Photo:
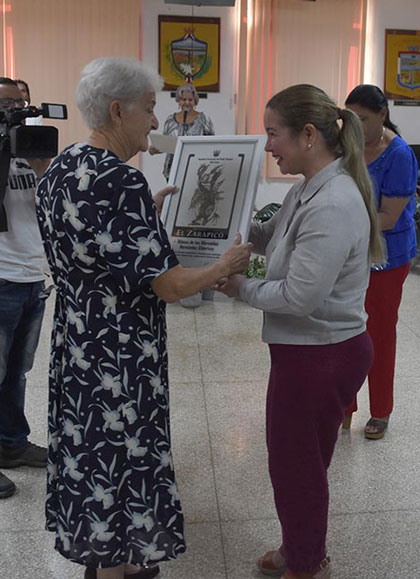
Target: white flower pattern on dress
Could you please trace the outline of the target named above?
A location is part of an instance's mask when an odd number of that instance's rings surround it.
[[[120,253],[122,246],[122,241],[114,242],[111,236],[108,232],[102,232],[96,236],[95,240],[98,245],[99,243],[100,249],[100,255],[103,256],[105,252],[114,253]]]
[[[56,547],[63,556],[88,567],[112,567],[127,561],[141,566],[152,561],[174,559],[185,550],[182,513],[174,473],[170,443],[165,313],[165,305],[151,290],[150,281],[178,263],[159,219],[145,179],[139,171],[123,163],[112,153],[83,144],[76,144],[63,151],[54,161],[39,184],[37,196],[37,215],[57,294],[52,343],[49,384],[49,447],[47,505],[47,528],[56,533]]]
[[[111,390],[114,398],[118,398],[121,394],[122,388],[122,384],[118,376],[113,376],[106,372],[103,376],[101,382],[101,386],[106,390]]]
[[[77,187],[79,191],[85,191],[88,189],[90,181],[90,176],[95,171],[89,170],[87,162],[82,162],[75,171],[75,177],[80,181]]]
[[[72,227],[77,231],[81,231],[84,227],[83,223],[78,219],[79,213],[78,209],[76,205],[64,199],[63,202],[63,207],[64,211],[63,215],[63,219],[68,219]],[[46,224],[52,227],[51,217],[52,216],[48,215]]]
[[[64,461],[65,467],[63,472],[63,476],[64,475],[68,474],[71,478],[77,481],[80,481],[85,476],[79,471],[78,470],[78,461],[74,458],[70,457],[66,456],[68,457],[64,457]]]

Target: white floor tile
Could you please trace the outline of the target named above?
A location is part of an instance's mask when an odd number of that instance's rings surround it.
[[[281,531],[276,516],[267,467],[264,426],[264,408],[269,366],[268,348],[261,341],[262,314],[235,300],[230,300],[218,294],[215,299],[191,311],[175,303],[167,308],[173,452],[186,522],[187,553],[174,562],[162,565],[161,579],[243,579],[260,577],[255,565],[257,557],[280,542]],[[411,274],[405,285],[399,323],[394,412],[385,438],[380,441],[366,441],[363,435],[363,428],[369,416],[367,383],[359,393],[359,411],[355,414],[350,432],[340,432],[329,475],[331,502],[328,543],[334,566],[334,579],[389,579],[418,576],[420,567],[419,545],[420,541],[420,449],[417,426],[420,409],[420,276]],[[83,579],[83,569],[60,556],[53,549],[54,536],[44,530],[45,472],[22,468],[6,472],[18,485],[17,495],[0,501],[1,524],[0,535],[0,577],[7,579]],[[32,431],[31,440],[45,445],[46,437],[48,357],[53,301],[50,297],[34,368],[28,376],[26,409]]]

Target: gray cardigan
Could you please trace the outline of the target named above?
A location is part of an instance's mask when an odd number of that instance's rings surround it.
[[[365,330],[366,316],[364,309],[364,300],[369,278],[369,248],[370,226],[369,217],[362,197],[354,181],[342,168],[340,158],[325,167],[308,181],[301,181],[290,189],[281,208],[271,220],[263,224],[252,223],[249,239],[254,245],[254,252],[267,255],[267,271],[265,280],[245,279],[240,284],[240,297],[250,305],[264,311],[263,340],[268,343],[297,344],[333,344],[352,338]]]

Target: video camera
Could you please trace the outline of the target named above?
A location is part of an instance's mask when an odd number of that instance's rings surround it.
[[[57,128],[50,126],[27,126],[23,124],[24,119],[28,118],[41,116],[45,118],[61,119],[63,120],[67,119],[67,105],[48,103],[42,103],[40,107],[31,106],[20,109],[13,108],[5,110],[0,110],[0,152],[10,153],[11,157],[18,157],[27,159],[34,158],[51,158],[56,156],[58,151],[58,132]]]
[[[28,126],[23,123],[26,118],[41,116],[45,118],[67,119],[67,107],[61,104],[43,103],[40,108],[30,106],[19,109],[13,108],[0,110],[0,233],[8,230],[6,214],[3,203],[8,181],[11,157],[16,157],[26,159],[53,158],[58,154],[58,129],[52,126]]]

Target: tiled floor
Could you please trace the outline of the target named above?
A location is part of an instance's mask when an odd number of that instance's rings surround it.
[[[260,339],[261,313],[220,295],[215,302],[206,302],[197,310],[187,310],[178,305],[168,306],[173,447],[186,520],[188,553],[175,562],[162,565],[162,579],[245,579],[260,576],[255,567],[256,557],[279,542],[279,533],[267,471],[264,435],[264,401],[268,368],[268,352]],[[352,431],[340,434],[330,474],[331,504],[329,548],[334,564],[334,579],[383,579],[418,578],[420,574],[420,452],[418,424],[420,408],[420,277],[412,274],[406,284],[398,331],[399,339],[396,384],[396,406],[389,432],[383,441],[366,441],[361,433],[368,416],[366,387],[360,397],[360,412],[354,417]],[[53,537],[43,530],[44,472],[22,468],[9,473],[20,489],[14,497],[0,501],[0,579],[82,579],[83,573],[80,567],[65,560],[53,551]],[[53,306],[50,302],[35,366],[29,377],[27,393],[27,407],[34,442],[45,443],[47,386],[48,338]]]

